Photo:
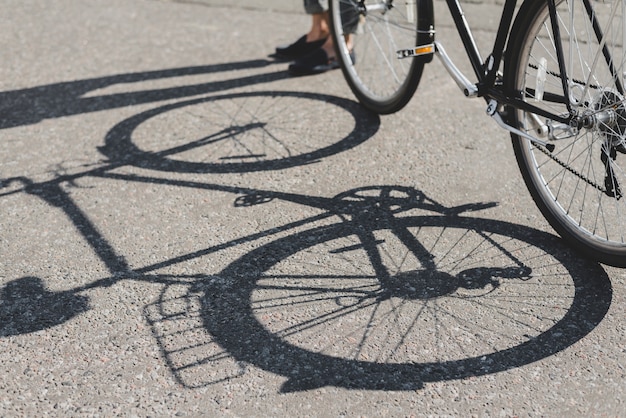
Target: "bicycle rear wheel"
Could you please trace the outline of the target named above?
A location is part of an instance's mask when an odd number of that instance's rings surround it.
[[[603,3],[586,0],[564,0],[556,2],[557,21],[554,29],[550,17],[548,2],[527,1],[522,5],[514,26],[507,51],[505,83],[511,91],[517,91],[524,100],[555,115],[566,116],[574,114],[576,123],[565,124],[519,110],[512,112],[512,123],[524,131],[556,146],[554,153],[526,139],[513,135],[514,150],[525,182],[540,210],[556,231],[584,254],[604,263],[622,267],[626,266],[626,199],[622,199],[626,184],[626,106],[625,102],[626,52],[626,1],[615,1]],[[565,72],[560,70],[557,49],[561,45]]]
[[[398,59],[397,50],[415,47],[418,43],[418,14],[422,8],[417,6],[421,0],[404,1],[400,4],[394,4],[393,0],[332,0],[330,6],[331,31],[337,51],[338,59],[345,78],[354,94],[365,107],[377,113],[384,114],[394,113],[403,108],[412,97],[420,81],[424,64],[423,58],[412,58]]]

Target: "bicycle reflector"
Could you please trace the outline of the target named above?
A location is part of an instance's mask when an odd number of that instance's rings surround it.
[[[434,54],[435,50],[434,44],[429,44],[427,45],[423,45],[408,49],[402,49],[397,51],[397,58],[401,59],[404,58],[413,57],[431,54]]]

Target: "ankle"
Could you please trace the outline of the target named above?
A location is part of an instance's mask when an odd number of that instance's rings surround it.
[[[307,33],[306,41],[308,42],[312,42],[329,38],[329,32],[324,30],[320,28],[315,28],[317,29],[313,29]]]
[[[328,37],[324,43],[321,47],[326,53],[329,58],[334,58],[336,54],[335,55],[335,50],[333,40],[332,42],[332,37],[328,36]]]
[[[311,28],[307,36],[307,42],[311,42],[328,38],[330,33],[328,23],[328,16],[327,12],[314,14],[313,13],[312,18]]]

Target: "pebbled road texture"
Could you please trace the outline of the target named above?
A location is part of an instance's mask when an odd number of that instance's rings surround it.
[[[626,412],[626,272],[584,260],[562,243],[539,214],[522,183],[507,135],[484,115],[484,103],[465,99],[437,61],[427,67],[415,98],[400,113],[382,117],[367,113],[354,99],[339,71],[299,79],[288,76],[285,64],[268,57],[274,46],[297,38],[310,22],[298,3],[285,0],[244,1],[62,0],[4,0],[0,6],[0,351],[0,416],[623,416]],[[500,6],[492,3],[466,3],[466,13],[480,45],[491,41]],[[450,22],[437,1],[438,38],[454,58],[466,66]]]

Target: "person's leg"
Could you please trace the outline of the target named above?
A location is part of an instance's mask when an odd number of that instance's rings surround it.
[[[354,33],[356,33],[359,21],[359,15],[355,11],[354,7],[351,7],[350,3],[346,2],[342,2],[340,6],[342,17],[342,22],[344,22],[343,30],[345,35],[347,45],[350,50],[352,49],[352,44]],[[322,45],[322,49],[326,52],[329,58],[333,59],[336,55],[333,43],[332,37],[328,36],[326,42]],[[329,29],[331,24],[327,10],[323,16],[325,20],[325,24]],[[323,6],[327,9],[328,1],[326,0]]]
[[[330,25],[328,9],[328,0],[304,0],[304,7],[306,12],[312,15],[313,19],[311,30],[307,35],[307,42],[323,39],[327,39],[322,45],[322,49],[326,52],[327,56],[332,59],[336,56],[332,38],[330,35]],[[351,34],[355,32],[358,21],[358,15],[351,19],[347,19],[345,15],[343,21],[354,22],[354,24],[344,27],[344,31]],[[349,15],[355,13],[348,3],[341,3],[342,13]],[[352,35],[346,35],[349,47],[350,47]]]
[[[331,36],[328,36],[321,46],[308,54],[295,60],[289,67],[290,74],[299,75],[303,75],[316,74],[339,68],[339,64],[336,60],[336,54],[334,44]],[[329,33],[330,24],[328,11],[326,10],[318,15],[323,21],[314,23],[314,27],[323,28]],[[344,30],[350,35],[346,35],[346,39],[349,49],[352,41],[352,34],[356,29],[356,23],[353,28],[344,27]],[[353,13],[352,9],[348,8],[345,13]],[[358,16],[355,16],[353,20],[358,22]],[[325,5],[320,5],[322,8],[327,5],[327,0]],[[318,11],[320,9],[308,9]]]
[[[277,47],[275,56],[279,58],[288,59],[297,59],[304,56],[317,49],[330,37],[328,22],[327,0],[304,0],[304,9],[307,14],[311,15],[311,27],[307,33],[295,42],[289,45]]]
[[[323,39],[329,38],[330,33],[328,23],[328,12],[323,12],[319,13],[312,14],[312,22],[311,27],[307,35],[307,42],[311,42]]]
[[[304,9],[307,14],[321,14],[328,11],[328,0],[304,0]]]

